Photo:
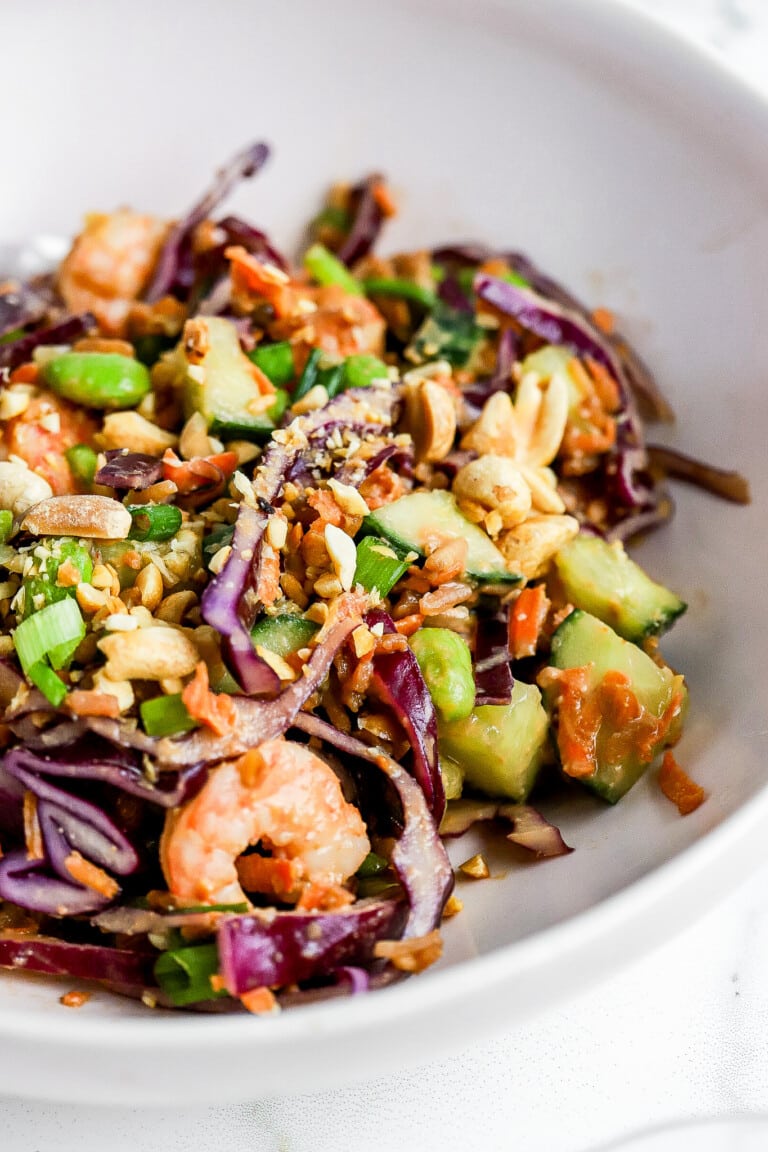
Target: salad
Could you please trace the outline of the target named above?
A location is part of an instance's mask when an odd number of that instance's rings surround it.
[[[172,224],[127,209],[90,217],[53,274],[0,284],[0,734],[0,966],[94,981],[160,1006],[273,1013],[291,1004],[382,987],[439,959],[441,921],[462,908],[441,836],[459,835],[477,820],[501,820],[511,842],[544,859],[572,850],[528,797],[547,779],[615,804],[662,755],[661,787],[686,812],[705,798],[672,756],[688,704],[684,676],[664,663],[657,640],[685,611],[685,603],[629,559],[623,541],[666,522],[673,508],[663,476],[681,473],[737,501],[748,498],[742,478],[646,445],[639,410],[662,420],[669,412],[650,375],[603,310],[589,311],[521,255],[468,243],[380,258],[372,248],[395,203],[382,176],[334,188],[314,222],[300,263],[292,266],[259,228],[218,208],[234,185],[262,169],[269,149],[258,143],[235,157],[189,214]],[[480,854],[461,866],[468,877],[489,875]]]

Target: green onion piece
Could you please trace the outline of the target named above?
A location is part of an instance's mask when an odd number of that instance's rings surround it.
[[[365,590],[371,592],[376,589],[381,597],[387,596],[397,582],[403,575],[409,566],[385,539],[374,536],[366,536],[357,544],[357,564],[353,584],[361,584]]]
[[[13,641],[23,670],[27,675],[33,667],[41,662],[49,662],[56,670],[65,667],[71,659],[86,631],[79,607],[74,599],[68,597],[44,607],[20,623],[13,633]]]
[[[366,878],[361,878],[358,883],[357,890],[357,896],[358,900],[376,897],[381,899],[396,898],[402,895],[403,890],[395,879],[383,875]]]
[[[344,375],[343,388],[370,386],[376,379],[389,379],[389,371],[386,364],[377,357],[369,354],[356,354],[346,358],[344,362]]]
[[[78,444],[65,451],[65,456],[73,476],[77,482],[87,488],[91,488],[97,468],[97,453],[86,444]]]
[[[8,540],[12,533],[13,525],[13,515],[11,511],[7,510],[0,510],[0,544],[4,544]]]
[[[305,366],[292,398],[292,403],[295,403],[304,396],[314,387],[317,382],[318,372],[318,366],[322,353],[320,349],[314,348],[307,359]]]
[[[317,383],[323,386],[326,390],[329,399],[337,395],[344,387],[344,368],[343,364],[337,364],[325,369],[320,370],[318,374]]]
[[[516,286],[528,288],[532,287],[529,281],[524,277],[518,273],[512,270],[510,270],[501,274],[500,279],[504,280]]]
[[[225,990],[215,991],[211,985],[211,977],[218,973],[219,965],[218,953],[216,944],[204,944],[165,951],[159,956],[154,967],[154,975],[160,987],[169,997],[175,1006],[183,1006],[228,995]]]
[[[389,865],[386,859],[371,851],[362,862],[357,871],[356,876],[361,879],[368,879],[378,875],[388,869]]]
[[[49,604],[76,596],[76,587],[71,585],[65,586],[57,584],[59,568],[67,560],[77,569],[82,583],[90,582],[93,570],[93,565],[89,549],[73,538],[49,538],[46,542],[49,555],[39,562],[37,575],[29,575],[23,579],[24,595],[24,618],[28,617]]]
[[[163,334],[147,334],[133,339],[134,348],[137,359],[148,367],[152,367],[164,352],[168,351],[175,346],[176,338]]]
[[[249,355],[249,359],[260,368],[275,386],[284,386],[291,383],[295,371],[293,357],[293,349],[290,343],[285,341],[277,343],[257,346]]]
[[[2,336],[0,336],[0,344],[5,344],[14,342],[24,336],[25,332],[23,328],[18,328],[6,333]]]
[[[411,281],[400,278],[371,277],[363,280],[362,284],[366,294],[399,298],[415,304],[427,310],[431,310],[434,306],[436,299],[436,294],[430,289],[426,289]]]
[[[339,284],[346,292],[355,295],[363,295],[363,289],[360,283],[340,260],[321,244],[315,243],[307,251],[304,256],[304,266],[313,278],[321,285]]]
[[[332,228],[344,233],[348,232],[351,222],[351,218],[349,212],[343,208],[336,206],[328,205],[313,219],[311,227],[314,232],[322,228]]]
[[[264,616],[258,620],[250,632],[254,643],[266,648],[283,658],[308,645],[318,630],[318,625],[300,615],[286,613],[276,616]]]
[[[223,913],[246,914],[252,909],[248,903],[242,902],[240,903],[200,905],[179,905],[170,910],[170,914],[179,913],[197,914],[208,913]]]
[[[55,672],[44,661],[39,661],[30,668],[27,673],[30,680],[43,694],[54,707],[59,707],[67,695],[67,687]]]
[[[170,694],[156,697],[143,701],[140,705],[140,712],[145,731],[150,737],[161,737],[174,735],[188,731],[198,727],[198,722],[191,716],[183,702],[180,694]]]
[[[173,537],[178,531],[182,522],[182,511],[174,505],[158,504],[148,505],[140,505],[128,506],[128,510],[133,518],[133,524],[129,533],[129,539],[137,540],[141,542],[152,541],[164,541]]]
[[[207,567],[215,554],[223,547],[230,545],[234,534],[234,526],[225,523],[221,523],[214,526],[211,532],[205,537],[202,550],[204,560]]]

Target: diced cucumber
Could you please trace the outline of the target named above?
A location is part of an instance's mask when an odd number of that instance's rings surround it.
[[[184,397],[185,413],[188,417],[197,410],[204,416],[211,432],[228,436],[256,439],[266,436],[274,429],[287,404],[287,394],[278,389],[272,404],[266,411],[259,407],[263,399],[247,356],[242,352],[237,331],[231,322],[221,317],[205,317],[208,335],[208,349],[200,363],[189,364],[181,344],[178,351],[184,372]]]
[[[642,751],[640,747],[642,718],[618,727],[609,716],[602,714],[595,742],[596,768],[592,776],[581,778],[581,782],[610,803],[615,803],[633,786],[658,753],[678,739],[687,705],[687,690],[681,679],[667,667],[661,667],[636,645],[621,638],[605,623],[584,611],[576,610],[569,615],[553,635],[551,651],[551,665],[559,670],[589,667],[588,693],[596,692],[608,672],[622,673],[627,679],[632,693],[650,722],[661,720],[671,707],[675,709],[671,722],[662,728],[660,736]],[[546,699],[556,713],[557,685],[545,691]]]
[[[439,723],[439,746],[441,760],[453,761],[458,765],[466,783],[490,795],[523,802],[530,792],[549,747],[549,729],[548,720],[538,687],[515,681],[510,704],[504,705],[485,705],[474,708],[471,714],[463,720]]]
[[[468,546],[466,575],[482,584],[517,584],[522,578],[508,570],[503,556],[485,532],[465,518],[458,508],[455,498],[443,489],[408,494],[370,513],[364,522],[368,530],[386,538],[396,547],[406,552],[411,549],[423,557],[430,542],[439,543],[458,538],[466,539]]]
[[[276,616],[263,616],[254,626],[251,633],[254,643],[268,649],[283,658],[308,645],[318,630],[318,625],[297,614],[284,613]]]
[[[555,564],[569,601],[608,624],[624,639],[639,642],[645,637],[665,632],[686,609],[686,604],[670,590],[652,581],[638,565],[628,557],[620,542],[609,543],[598,537],[580,535],[563,547],[555,557]]]

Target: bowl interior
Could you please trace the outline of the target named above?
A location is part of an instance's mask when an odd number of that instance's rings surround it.
[[[692,706],[678,758],[711,795],[700,811],[682,821],[649,774],[615,810],[576,794],[541,802],[576,850],[570,857],[535,865],[509,856],[500,837],[487,842],[495,879],[459,888],[465,911],[446,926],[445,969],[513,944],[597,905],[671,859],[726,820],[766,784],[766,616],[763,605],[768,550],[763,529],[766,491],[764,439],[768,409],[768,211],[768,117],[708,64],[627,15],[588,3],[422,3],[278,0],[109,5],[70,0],[5,3],[0,63],[6,89],[23,95],[4,125],[5,178],[0,184],[0,243],[44,234],[73,234],[84,212],[128,204],[171,216],[186,209],[217,165],[250,138],[264,137],[276,146],[272,162],[261,176],[238,191],[231,205],[290,248],[330,182],[376,169],[386,172],[400,196],[401,213],[383,238],[385,251],[471,237],[523,250],[591,303],[609,306],[656,373],[677,414],[677,423],[650,435],[749,476],[755,502],[745,510],[678,487],[676,520],[637,549],[652,573],[682,593],[690,609],[662,649],[689,680]],[[50,984],[1,976],[0,1027],[73,1035]],[[131,1018],[149,1039],[168,1027],[167,1019],[113,998],[98,996],[78,1018],[98,1043],[115,1021]],[[456,863],[476,850],[472,836],[451,848]],[[461,995],[473,996],[470,967]]]

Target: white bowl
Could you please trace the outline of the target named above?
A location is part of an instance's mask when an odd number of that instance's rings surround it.
[[[524,249],[586,299],[610,306],[655,369],[679,416],[670,441],[750,477],[755,503],[744,510],[680,488],[677,519],[640,549],[652,572],[684,593],[691,607],[664,649],[689,678],[693,707],[679,759],[712,794],[700,811],[682,820],[649,776],[614,810],[585,797],[550,811],[576,850],[571,856],[534,865],[508,864],[504,878],[459,888],[466,910],[445,927],[446,957],[436,969],[389,991],[258,1020],[156,1013],[103,994],[76,1013],[59,1007],[60,986],[30,978],[0,977],[0,1081],[5,1092],[105,1102],[221,1101],[369,1077],[463,1044],[482,1033],[521,1019],[641,955],[734,885],[760,855],[768,822],[765,575],[768,557],[764,527],[768,401],[768,108],[706,58],[626,10],[587,0],[497,2],[302,0],[104,4],[89,0],[5,0],[0,41],[0,76],[15,102],[3,124],[4,179],[0,185],[0,241],[75,231],[83,211],[128,203],[171,215],[188,206],[215,166],[250,138],[265,137],[277,147],[268,171],[238,193],[234,204],[283,244],[295,240],[329,181],[375,168],[388,173],[402,197],[402,213],[385,238],[390,248],[472,237]],[[464,842],[453,851],[458,860],[472,851]]]

